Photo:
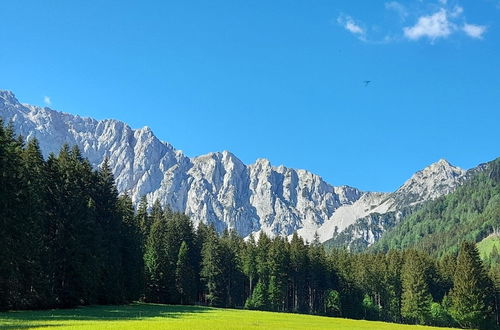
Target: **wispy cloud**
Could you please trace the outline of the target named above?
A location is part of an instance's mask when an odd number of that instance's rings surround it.
[[[46,105],[49,106],[53,103],[51,103],[51,98],[48,96],[44,96],[43,100]]]
[[[352,17],[344,15],[340,15],[337,19],[338,24],[339,24],[345,28],[346,30],[355,35],[361,40],[365,40],[366,31],[360,24],[355,21]]]
[[[464,24],[462,29],[468,36],[473,38],[482,39],[483,35],[486,31],[486,26],[481,25],[467,24],[468,23]]]
[[[453,31],[453,26],[448,19],[447,11],[444,9],[440,9],[439,11],[431,15],[427,16],[421,16],[415,25],[411,27],[403,27],[404,34],[408,39],[413,40],[417,40],[421,38],[426,37],[434,41],[435,39],[440,38],[445,38],[449,36]]]
[[[408,11],[405,6],[400,3],[396,1],[392,1],[390,2],[386,2],[385,5],[386,10],[392,10],[396,12],[402,20],[405,20],[408,15],[409,15]]]

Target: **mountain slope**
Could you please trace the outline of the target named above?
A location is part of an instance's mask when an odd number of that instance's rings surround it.
[[[135,130],[118,120],[96,120],[20,103],[11,92],[0,91],[0,116],[6,121],[12,121],[16,132],[28,138],[37,138],[45,156],[52,152],[57,152],[64,143],[80,146],[83,155],[97,168],[107,156],[115,177],[119,192],[129,194],[136,204],[144,194],[150,203],[157,199],[163,204],[188,214],[195,224],[201,221],[213,224],[217,230],[234,229],[243,236],[263,231],[271,235],[290,235],[296,231],[310,242],[317,232],[322,242],[355,223],[358,219],[374,214],[383,214],[447,194],[460,184],[465,172],[444,161],[440,161],[417,173],[393,194],[366,192],[347,186],[336,187],[329,184],[320,177],[307,171],[273,166],[266,159],[260,159],[250,165],[245,165],[234,155],[226,151],[189,158],[168,143],[160,141],[148,127]]]
[[[417,172],[392,194],[379,195],[373,200],[365,201],[362,197],[350,207],[361,209],[358,204],[364,205],[365,212],[361,212],[352,217],[348,217],[349,221],[338,222],[345,226],[333,229],[324,226],[318,231],[329,230],[328,234],[323,236],[329,239],[324,243],[328,247],[341,247],[346,246],[355,251],[363,250],[380,239],[385,232],[394,227],[403,218],[419,207],[423,203],[448,194],[462,184],[468,176],[466,171],[452,165],[447,161],[442,159]],[[338,209],[337,215],[342,214],[342,209]],[[342,208],[348,209],[349,205]]]
[[[392,249],[417,248],[435,255],[440,255],[457,252],[461,240],[467,240],[478,242],[489,234],[494,229],[500,227],[500,158],[481,166],[481,171],[473,171],[469,180],[450,194],[427,203],[407,217],[392,229],[386,232],[383,236],[372,248],[377,251]]]

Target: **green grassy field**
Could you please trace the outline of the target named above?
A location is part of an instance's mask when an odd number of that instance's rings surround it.
[[[174,306],[137,303],[123,306],[92,306],[65,310],[19,311],[0,313],[0,329],[121,329],[201,329],[205,330],[216,329],[329,329],[362,330],[383,329],[392,330],[401,329],[405,330],[416,329],[428,330],[445,328],[424,327],[377,322],[354,320],[306,315],[240,310],[211,308],[195,306]]]
[[[498,236],[490,236],[488,237],[487,237],[477,244],[477,247],[481,257],[483,260],[489,257],[490,254],[493,248],[493,246],[497,246],[496,247],[500,253],[500,237]]]

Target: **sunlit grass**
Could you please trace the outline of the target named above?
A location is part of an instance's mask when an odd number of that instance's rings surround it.
[[[344,319],[306,315],[227,309],[222,309],[194,306],[176,306],[137,303],[123,306],[93,306],[62,310],[28,311],[21,311],[0,313],[0,329],[133,329],[201,329],[205,330],[218,329],[333,329],[358,330],[385,329],[389,330],[404,329],[417,329],[428,330],[445,328],[436,328]]]

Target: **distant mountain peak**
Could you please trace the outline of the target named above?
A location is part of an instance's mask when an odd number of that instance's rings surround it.
[[[213,224],[217,230],[234,229],[243,236],[262,231],[271,235],[287,235],[297,232],[310,242],[317,231],[323,241],[331,237],[334,232],[341,230],[358,219],[375,212],[382,214],[393,210],[402,205],[421,202],[447,193],[454,189],[466,172],[451,165],[445,160],[441,160],[416,173],[395,194],[363,192],[350,186],[333,186],[324,181],[321,177],[305,170],[288,168],[283,165],[275,167],[265,158],[258,158],[254,164],[246,165],[229,151],[217,152],[190,158],[167,142],[160,141],[148,126],[135,130],[119,120],[100,120],[72,115],[47,108],[21,104],[11,91],[0,91],[0,116],[7,122],[12,120],[17,133],[29,138],[36,137],[39,141],[44,155],[58,151],[62,144],[78,145],[93,166],[99,166],[106,156],[114,174],[119,192],[127,192],[136,204],[144,194],[150,203],[157,199],[165,205],[189,215],[195,224],[202,222]]]
[[[449,193],[462,183],[466,176],[467,171],[455,166],[454,166],[444,159],[440,159],[440,160],[417,172],[400,187],[396,192],[400,200],[403,198],[405,202],[412,204],[436,198]]]
[[[6,90],[0,90],[0,98],[2,103],[18,104],[19,102],[15,96],[13,92]]]

